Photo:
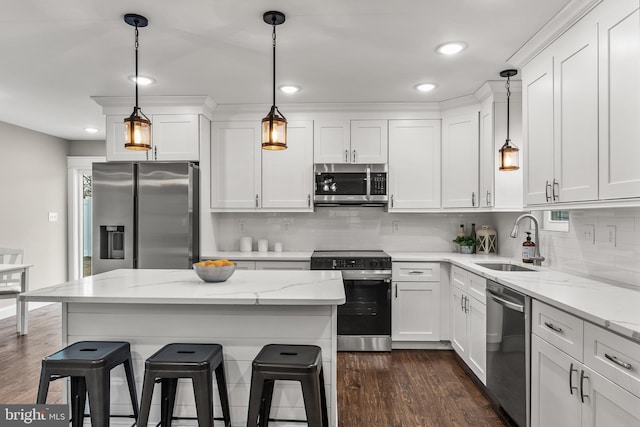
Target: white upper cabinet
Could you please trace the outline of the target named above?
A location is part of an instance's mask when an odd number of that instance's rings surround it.
[[[218,211],[256,211],[260,210],[279,211],[312,211],[313,171],[313,121],[290,121],[287,127],[287,150],[274,151],[261,149],[261,130],[259,121],[234,121],[232,122],[214,122],[212,126],[211,157],[211,209]]]
[[[579,22],[524,68],[523,81],[525,156],[525,204],[545,204],[596,200],[598,196],[597,170],[598,164],[598,131],[597,25],[591,18]]]
[[[290,121],[287,126],[287,149],[282,151],[262,150],[262,208],[283,209],[291,209],[312,211],[313,181],[313,121]]]
[[[211,149],[211,208],[253,210],[259,208],[261,181],[261,127],[259,122],[248,121],[244,122],[212,122]]]
[[[169,161],[182,161],[186,160],[199,161],[200,129],[200,119],[206,120],[206,126],[209,127],[209,121],[196,114],[185,115],[153,115],[152,120],[152,140],[154,155],[154,160]]]
[[[386,120],[321,120],[314,123],[314,163],[359,164],[387,163],[388,157],[388,133]]]
[[[463,207],[467,208],[479,206],[479,114],[477,110],[473,112],[454,116],[447,116],[443,118],[442,125],[442,206],[446,208],[456,208]]]
[[[389,211],[415,210],[440,208],[440,168],[441,124],[440,120],[389,120]]]
[[[129,116],[119,115],[111,115],[106,117],[106,157],[108,161],[144,161],[149,159],[148,155],[149,151],[145,151],[129,150],[125,149],[125,142],[124,119]]]
[[[600,101],[599,128],[600,134],[599,182],[601,199],[631,198],[640,197],[640,169],[638,165],[640,158],[640,121],[638,115],[640,108],[640,17],[638,0],[618,0],[606,2],[600,6],[602,15],[599,22],[600,67],[599,72],[600,83],[599,87]]]

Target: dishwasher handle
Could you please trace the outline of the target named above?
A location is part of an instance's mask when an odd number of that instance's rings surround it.
[[[489,289],[487,289],[486,292],[488,298],[490,298],[497,303],[505,307],[518,312],[525,313],[525,306],[520,304],[515,303],[502,298],[494,293]]]

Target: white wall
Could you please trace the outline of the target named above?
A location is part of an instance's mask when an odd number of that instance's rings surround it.
[[[2,204],[0,211],[0,246],[22,248],[25,252],[25,262],[34,265],[30,272],[30,282],[32,290],[38,288],[67,280],[66,220],[67,208],[67,177],[66,158],[70,143],[65,140],[5,123],[0,122],[0,197]],[[0,300],[0,309],[14,305],[15,300]],[[56,212],[58,216],[57,222],[48,222],[48,212]]]
[[[106,156],[106,144],[105,140],[75,140],[69,142],[69,156]]]
[[[213,218],[215,239],[211,236],[203,236],[202,255],[214,250],[239,250],[239,236],[244,235],[253,236],[255,251],[257,238],[268,238],[271,251],[274,241],[282,241],[285,251],[308,251],[318,249],[381,249],[391,251],[455,251],[455,246],[452,242],[456,235],[460,224],[465,222],[465,228],[468,234],[472,222],[476,224],[476,230],[483,224],[494,224],[490,214],[477,213],[469,214],[401,214],[385,213],[382,208],[342,207],[340,208],[319,208],[313,213],[223,213],[211,214]],[[393,224],[397,223],[396,232]],[[244,227],[244,233],[239,230]]]
[[[542,231],[540,235],[541,254],[546,257],[545,265],[568,272],[591,276],[638,287],[640,289],[640,208],[620,208],[616,209],[596,209],[570,211],[570,232]],[[524,231],[528,226],[524,221],[521,225],[521,234],[516,240],[508,237],[517,214],[498,214],[496,220],[498,224],[499,242],[502,255],[520,258],[521,244],[525,240]],[[609,242],[608,226],[614,226],[616,234],[615,245]]]

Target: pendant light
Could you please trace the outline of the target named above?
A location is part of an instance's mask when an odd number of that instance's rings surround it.
[[[132,114],[124,120],[125,132],[125,149],[132,150],[151,150],[151,121],[142,112],[138,105],[138,49],[139,45],[138,38],[138,28],[148,26],[148,20],[143,16],[135,14],[125,14],[124,19],[125,23],[135,27],[135,105]]]
[[[509,106],[510,96],[510,78],[517,74],[517,70],[513,69],[510,69],[500,72],[500,77],[506,77],[507,81],[505,86],[507,91],[507,132],[505,144],[500,149],[500,163],[499,170],[504,171],[514,171],[519,169],[519,149],[515,145],[511,145],[511,142],[509,134],[510,104]]]
[[[273,26],[272,38],[273,42],[273,102],[270,110],[266,117],[262,120],[262,149],[269,150],[283,150],[287,148],[286,144],[287,134],[287,123],[286,119],[280,112],[276,105],[276,26],[285,22],[285,16],[282,12],[274,11],[264,12],[263,18],[264,22]]]

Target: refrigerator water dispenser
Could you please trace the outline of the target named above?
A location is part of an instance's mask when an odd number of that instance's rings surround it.
[[[124,226],[108,226],[100,225],[100,259],[125,259],[124,244]]]

